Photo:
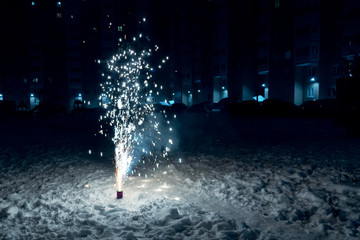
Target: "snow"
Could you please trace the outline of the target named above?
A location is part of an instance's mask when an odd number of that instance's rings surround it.
[[[135,174],[130,174],[124,188],[124,199],[117,200],[116,195],[113,159],[114,147],[110,140],[95,136],[97,125],[96,117],[93,113],[82,115],[21,119],[1,119],[0,125],[0,239],[249,239],[360,239],[360,160],[360,139],[347,136],[345,129],[330,119],[254,117],[231,118],[225,115],[207,115],[188,114],[178,115],[172,126],[177,135],[173,140],[177,148],[171,150],[169,160],[164,159],[157,168],[151,158],[147,156],[133,168]]]

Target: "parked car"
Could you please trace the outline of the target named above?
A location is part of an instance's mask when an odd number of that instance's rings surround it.
[[[186,112],[191,113],[206,113],[210,112],[210,108],[211,104],[210,102],[200,102],[202,103],[195,104],[189,107],[186,111]]]
[[[342,108],[340,102],[336,99],[321,99],[323,100],[310,101],[306,101],[302,104],[300,105],[300,109],[302,110],[305,115],[314,116],[333,116],[337,114],[340,114],[343,109]]]
[[[182,113],[186,111],[188,107],[185,104],[181,103],[176,103],[172,104],[170,108],[171,112],[176,113]]]
[[[247,100],[249,101],[244,101],[240,103],[232,103],[227,105],[227,107],[226,107],[228,112],[233,115],[254,115],[259,113],[260,103],[254,100]]]
[[[296,115],[300,114],[300,110],[298,106],[290,102],[283,101],[278,99],[265,99],[261,104],[261,113],[267,115],[274,115],[278,116],[289,115]]]
[[[234,98],[223,98],[217,103],[212,104],[210,107],[211,111],[214,112],[227,112],[228,110],[227,108],[229,105],[237,103],[237,100]]]

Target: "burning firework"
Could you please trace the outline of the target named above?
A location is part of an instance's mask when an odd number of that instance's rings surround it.
[[[147,128],[150,126],[158,135],[162,135],[159,131],[159,123],[154,112],[154,107],[152,99],[153,88],[158,88],[158,85],[152,81],[152,76],[153,68],[151,68],[147,60],[158,47],[143,49],[139,51],[134,50],[140,48],[135,37],[133,41],[129,43],[120,39],[119,46],[121,50],[106,62],[107,71],[101,75],[104,79],[101,85],[102,90],[102,94],[99,99],[101,105],[107,110],[105,114],[100,117],[99,121],[107,126],[100,125],[100,133],[109,138],[109,133],[105,131],[108,128],[113,129],[113,135],[112,140],[115,146],[115,159],[117,198],[123,198],[122,186],[134,157],[135,147],[142,145],[142,142],[149,132]],[[164,157],[170,149],[167,146],[162,153]],[[155,140],[159,138],[157,135],[151,142],[155,147]],[[138,39],[142,39],[142,34],[140,34]],[[165,63],[168,57],[161,61]],[[144,124],[146,122],[151,124]]]

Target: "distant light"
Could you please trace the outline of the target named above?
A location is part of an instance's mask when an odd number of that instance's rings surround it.
[[[143,18],[143,22],[146,22],[146,18]]]
[[[80,97],[82,97],[82,94],[80,93],[77,95]]]
[[[352,77],[353,76],[350,72],[349,76]]]
[[[264,83],[263,82],[262,87],[265,87],[267,85]]]
[[[89,152],[90,156],[92,152],[90,149]]]
[[[315,81],[315,78],[313,77],[309,80],[313,82]]]
[[[190,91],[187,92],[190,94]]]
[[[33,6],[35,6],[35,1],[32,1],[31,4]]]
[[[90,101],[88,101],[88,105],[90,105]]]
[[[222,87],[223,91],[225,88],[223,85]]]
[[[0,101],[3,101],[3,94],[0,94]]]
[[[34,97],[34,94],[32,93],[31,92],[30,97]]]
[[[198,92],[199,93],[202,91],[199,89]]]
[[[61,2],[59,0],[57,3],[57,7],[61,7]]]

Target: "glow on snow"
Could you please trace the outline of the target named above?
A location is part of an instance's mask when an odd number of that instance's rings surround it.
[[[159,95],[157,88],[159,87],[152,79],[152,75],[153,69],[147,61],[151,57],[153,52],[159,50],[156,44],[153,50],[148,47],[141,49],[141,45],[145,46],[150,44],[146,41],[140,33],[138,38],[133,38],[131,43],[127,42],[123,39],[119,39],[119,52],[106,61],[106,72],[102,74],[103,81],[100,85],[102,89],[102,93],[99,98],[101,106],[106,109],[106,113],[99,118],[99,122],[104,123],[100,125],[100,133],[108,137],[111,130],[113,134],[112,139],[115,146],[115,165],[116,187],[118,192],[122,191],[123,182],[132,163],[135,158],[134,153],[136,147],[147,145],[144,140],[151,138],[150,143],[154,148],[162,135],[159,128],[160,120],[156,115],[152,99],[152,93],[155,92]],[[170,150],[169,147],[165,147],[160,156],[165,158]],[[143,153],[148,154],[157,159],[153,152],[143,149]],[[169,57],[161,61],[163,65]],[[168,143],[173,144],[173,141],[169,138]],[[139,48],[142,50],[134,50]]]

